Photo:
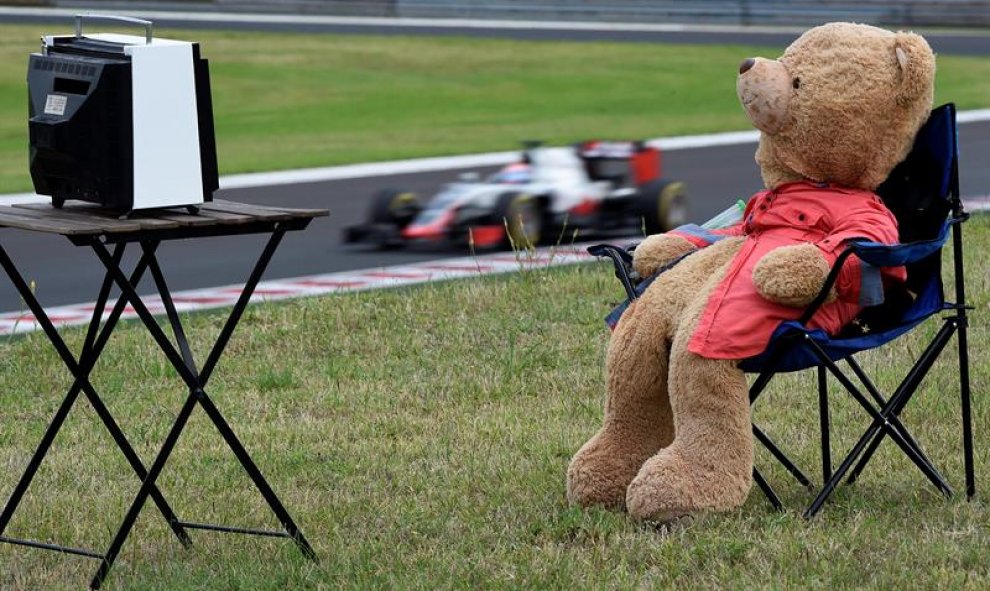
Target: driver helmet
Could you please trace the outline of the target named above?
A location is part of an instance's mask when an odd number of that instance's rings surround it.
[[[531,178],[531,168],[528,164],[519,162],[511,164],[504,167],[498,174],[498,181],[503,183],[516,184],[522,184],[530,182]]]

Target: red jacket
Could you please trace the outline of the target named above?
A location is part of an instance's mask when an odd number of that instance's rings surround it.
[[[762,257],[775,248],[806,242],[816,244],[831,266],[843,250],[848,240],[858,238],[889,244],[897,243],[897,221],[878,197],[872,192],[797,181],[754,195],[747,205],[742,222],[732,227],[719,230],[706,230],[696,226],[683,226],[671,231],[702,248],[728,236],[746,236],[741,249],[730,264],[725,276],[712,293],[688,346],[691,352],[704,357],[720,359],[744,359],[761,353],[766,347],[773,332],[780,322],[799,318],[803,310],[770,302],[759,295],[752,281],[753,269]],[[845,263],[836,282],[838,299],[821,307],[808,323],[809,328],[820,328],[833,335],[858,314],[864,306],[879,304],[883,301],[883,282],[888,281],[904,281],[907,273],[903,267],[877,269],[852,255]]]

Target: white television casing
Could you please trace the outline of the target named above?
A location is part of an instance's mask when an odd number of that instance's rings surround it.
[[[202,110],[203,93],[197,93],[196,61],[199,57],[196,43],[158,38],[149,40],[140,36],[101,33],[87,35],[83,38],[71,36],[48,36],[43,38],[43,55],[86,63],[87,56],[78,50],[71,54],[62,52],[68,43],[93,41],[112,45],[130,60],[131,154],[131,190],[129,210],[197,205],[212,199],[212,192],[217,189],[215,142],[213,137],[212,108],[208,103],[209,123],[206,128],[211,137],[201,138],[204,128],[199,120]],[[44,98],[46,116],[57,114],[58,105],[67,103],[57,92]],[[90,61],[99,65],[100,57],[94,54]],[[52,113],[48,108],[54,98],[56,112]],[[68,194],[62,198],[88,198]],[[69,104],[78,97],[68,95]],[[202,150],[212,150],[212,154],[204,155]]]

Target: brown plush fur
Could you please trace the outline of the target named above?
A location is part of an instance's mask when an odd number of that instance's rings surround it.
[[[765,299],[794,307],[806,307],[821,290],[830,268],[816,246],[807,243],[781,247],[773,252],[773,256],[764,256],[753,270],[753,279],[758,291]]]
[[[756,65],[737,79],[740,99],[757,128],[763,131],[757,155],[765,185],[770,188],[801,178],[872,190],[884,180],[891,169],[907,155],[915,133],[928,116],[933,96],[934,57],[923,37],[909,33],[895,33],[864,25],[832,23],[808,31],[787,48],[779,60],[756,59]]]
[[[712,290],[719,284],[743,239],[725,239],[686,258],[658,278],[624,314],[612,335],[607,358],[607,397],[603,426],[574,456],[567,471],[567,497],[572,504],[625,508],[634,518],[663,522],[704,510],[726,511],[742,505],[751,486],[753,447],[746,380],[736,361],[705,359],[689,352],[687,345]],[[756,157],[766,186],[771,189],[790,181],[808,179],[873,190],[908,152],[913,137],[931,109],[935,59],[923,38],[907,33],[894,33],[863,25],[834,23],[806,31],[778,60],[753,59],[742,63],[737,84],[740,100],[755,126],[762,131]],[[773,302],[804,307],[820,290],[829,266],[815,246],[797,244],[773,250],[757,263],[753,280],[760,294]],[[635,250],[634,268],[644,276],[695,247],[677,236],[651,236]]]
[[[687,258],[661,276],[665,289],[649,289],[624,313],[610,341],[607,359],[607,398],[603,428],[579,450],[568,470],[568,498],[572,503],[620,508],[628,503],[639,512],[662,503],[646,484],[652,480],[643,462],[656,463],[657,453],[670,448],[677,432],[678,447],[667,455],[679,462],[692,458],[700,471],[686,482],[706,479],[705,473],[722,464],[722,458],[749,438],[750,429],[747,417],[741,434],[723,430],[739,423],[738,417],[725,420],[724,413],[748,417],[748,403],[743,382],[741,400],[736,392],[719,392],[717,397],[710,394],[722,389],[705,378],[724,379],[725,374],[737,371],[728,362],[704,359],[688,353],[685,344],[674,339],[680,333],[683,340],[690,334],[685,329],[696,324],[704,300],[695,296],[710,291],[739,248],[742,238],[722,241]],[[696,507],[690,500],[698,495],[691,487],[669,498],[671,513],[681,514]],[[752,458],[738,470],[747,490]],[[643,497],[627,489],[636,478]],[[719,425],[719,436],[712,438],[707,425]],[[698,401],[695,388],[704,385],[706,394]]]
[[[637,248],[643,248],[634,259],[634,270],[642,277],[647,277],[653,274],[663,266],[683,255],[696,249],[694,245],[687,240],[679,236],[673,235],[657,234],[645,238]]]

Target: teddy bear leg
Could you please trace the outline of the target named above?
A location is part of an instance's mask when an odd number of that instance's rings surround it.
[[[636,301],[626,312],[611,338],[607,358],[607,393],[603,426],[574,456],[567,471],[567,497],[570,503],[582,506],[596,505],[619,510],[624,509],[627,488],[645,460],[673,439],[673,425],[667,393],[669,348],[663,327],[667,325],[666,320],[654,312],[650,314],[651,306],[636,307]]]
[[[627,508],[633,517],[646,521],[666,522],[707,510],[726,511],[739,507],[744,503],[752,483],[753,446],[747,385],[743,373],[733,361],[702,358],[687,351],[685,339],[675,339],[670,371],[670,399],[676,432],[674,441],[645,462],[627,490]]]

